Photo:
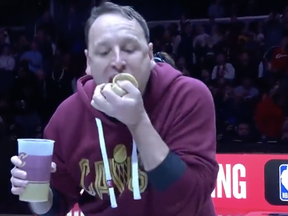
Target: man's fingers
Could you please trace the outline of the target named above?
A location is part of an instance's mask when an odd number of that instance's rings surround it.
[[[126,80],[122,80],[124,81],[118,81],[117,84],[124,90],[129,94],[132,95],[136,96],[140,94],[140,93],[139,89],[135,87],[132,83]]]
[[[103,112],[105,109],[106,114],[110,113],[111,107],[111,106],[106,99],[103,93],[102,92],[105,87],[108,88],[105,86],[110,84],[103,84],[98,86],[97,86],[94,92],[93,99],[92,97],[91,105],[96,109]]]
[[[107,84],[103,89],[101,93],[102,93],[102,94],[105,98],[108,101],[113,103],[118,102],[116,101],[122,98],[116,94],[112,89],[112,84]]]
[[[11,159],[11,163],[15,166],[17,167],[21,167],[22,163],[21,159],[17,156],[13,156]]]
[[[25,171],[21,170],[16,167],[14,167],[11,171],[11,175],[15,178],[25,180],[27,176],[27,173]]]
[[[104,83],[99,85],[95,88],[93,97],[98,95],[102,94],[101,91],[105,88],[106,84],[107,83]]]
[[[106,84],[103,84],[99,85],[95,88],[91,103],[92,106],[97,109],[99,104],[99,103],[103,102],[107,102],[106,101],[103,94],[102,95],[102,90],[103,90]]]
[[[11,177],[10,181],[13,187],[24,187],[25,189],[26,185],[27,187],[28,181],[15,178],[16,177]]]
[[[23,188],[19,187],[21,188],[17,187],[12,187],[11,189],[11,193],[15,195],[19,195],[22,194],[25,189],[26,188]]]

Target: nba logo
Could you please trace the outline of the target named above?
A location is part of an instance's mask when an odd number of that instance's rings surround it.
[[[280,200],[283,201],[288,202],[288,164],[283,164],[279,166],[279,190]]]

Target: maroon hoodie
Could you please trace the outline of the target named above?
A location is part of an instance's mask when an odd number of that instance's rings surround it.
[[[139,182],[141,193],[141,200],[133,200],[131,181],[131,156],[133,139],[127,127],[121,123],[110,118],[93,108],[90,104],[95,87],[92,77],[84,76],[78,82],[78,92],[69,98],[61,104],[51,119],[45,130],[45,138],[56,140],[54,151],[54,160],[57,165],[57,172],[51,175],[51,187],[54,192],[53,208],[46,215],[64,215],[78,202],[83,214],[89,216],[215,216],[211,195],[214,188],[218,170],[218,165],[215,159],[216,143],[215,120],[213,100],[209,91],[203,83],[197,80],[183,76],[168,64],[158,63],[153,70],[143,98],[146,110],[154,127],[164,141],[169,147],[171,152],[185,164],[185,169],[179,178],[163,190],[156,188],[155,180],[151,173],[145,172],[140,161],[139,170]],[[98,130],[95,122],[95,118],[101,119],[111,173],[114,184],[118,208],[111,208],[108,193],[104,169],[99,143]],[[158,180],[158,186],[166,182],[165,173]],[[171,162],[167,169],[177,172],[176,161],[174,166]],[[85,193],[79,193],[83,188]]]

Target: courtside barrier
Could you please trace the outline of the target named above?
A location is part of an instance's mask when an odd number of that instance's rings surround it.
[[[212,194],[213,200],[219,216],[241,216],[255,211],[284,212],[288,212],[288,179],[285,179],[287,189],[285,192],[285,188],[281,183],[281,175],[286,168],[288,169],[288,154],[272,154],[274,155],[264,154],[217,154],[217,160],[219,164],[219,171],[215,189]],[[68,216],[83,216],[83,215],[77,205],[68,214]]]

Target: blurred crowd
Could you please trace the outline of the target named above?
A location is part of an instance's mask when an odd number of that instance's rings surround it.
[[[288,8],[284,10],[281,16],[272,10],[267,19],[247,22],[238,20],[236,14],[232,14],[229,23],[217,23],[214,18],[217,14],[209,7],[209,13],[213,14],[208,22],[194,24],[183,16],[179,24],[172,24],[166,28],[162,26],[157,26],[151,29],[153,45],[158,58],[160,54],[168,63],[174,64],[184,75],[194,77],[203,81],[209,88],[214,98],[215,104],[217,127],[217,141],[223,143],[240,142],[287,143],[288,124],[287,120],[288,104],[288,78],[287,74],[288,64]]]
[[[288,9],[284,10],[281,16],[275,11],[271,11],[267,19],[256,21],[239,21],[235,12],[231,14],[230,22],[225,23],[217,22],[214,18],[223,16],[223,8],[217,5],[218,0],[208,8],[209,22],[195,23],[190,21],[183,15],[178,23],[172,23],[167,26],[157,25],[151,29],[151,39],[154,45],[155,56],[162,61],[172,64],[186,76],[190,76],[201,80],[208,86],[214,98],[217,121],[217,138],[219,142],[270,142],[285,143],[288,138],[287,106],[288,84],[287,72],[288,66]],[[67,14],[62,17],[60,29],[47,9],[36,22],[32,31],[12,32],[7,29],[0,29],[0,137],[14,141],[19,137],[41,137],[43,129],[59,104],[76,91],[76,80],[85,73],[85,67],[83,21],[80,17],[75,6],[71,5]]]
[[[35,23],[35,30],[28,35],[26,31],[15,34],[11,33],[11,38],[8,30],[2,29],[0,32],[0,47],[1,51],[0,60],[0,115],[1,135],[9,136],[13,141],[19,137],[41,137],[43,128],[60,103],[75,92],[77,79],[82,76],[85,70],[85,57],[83,51],[85,47],[83,39],[84,37],[82,22],[78,19],[75,7],[71,6],[70,11],[63,23],[61,30],[57,29],[57,25],[53,21],[48,10],[44,12],[43,16]]]

